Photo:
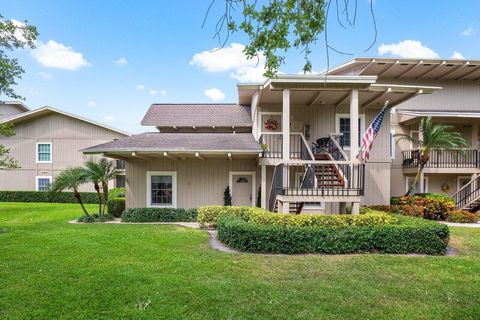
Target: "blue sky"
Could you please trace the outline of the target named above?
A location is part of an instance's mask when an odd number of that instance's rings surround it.
[[[150,104],[157,102],[237,102],[236,83],[257,80],[262,72],[261,67],[241,57],[241,45],[247,42],[243,34],[234,34],[230,38],[225,49],[211,53],[211,49],[218,47],[218,41],[212,38],[216,20],[220,13],[222,0],[218,0],[205,27],[200,28],[210,0],[172,1],[135,1],[91,0],[75,1],[1,0],[1,13],[5,19],[27,20],[38,28],[40,34],[36,51],[24,50],[15,53],[26,72],[18,86],[18,92],[26,98],[25,102],[31,109],[48,105],[135,133],[145,131],[139,123]],[[350,52],[357,56],[452,57],[479,58],[480,1],[396,0],[373,0],[378,29],[377,43],[368,51],[363,53],[373,38],[373,28],[368,9],[369,0],[359,0],[359,14],[357,28],[340,28],[333,13],[328,25],[331,44],[343,51]],[[287,53],[287,62],[280,70],[286,73],[298,73],[303,64],[301,55],[293,50]],[[314,71],[324,70],[327,66],[323,42],[319,41],[312,55]],[[331,66],[338,65],[352,57],[331,53]]]

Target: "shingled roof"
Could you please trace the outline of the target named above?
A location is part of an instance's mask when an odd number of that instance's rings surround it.
[[[262,150],[257,142],[251,133],[149,133],[144,133],[116,140],[81,150],[84,153],[123,152],[162,152],[166,151],[171,152],[180,152],[184,151],[189,152],[221,151],[230,152],[261,152]]]
[[[172,126],[183,127],[210,127],[214,126],[219,127],[252,127],[250,111],[250,107],[233,104],[152,104],[142,120],[141,124],[145,126],[172,127]]]

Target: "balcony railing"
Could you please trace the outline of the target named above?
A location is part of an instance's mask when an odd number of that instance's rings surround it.
[[[464,209],[470,209],[469,206],[480,198],[480,175],[473,179],[459,190],[453,197],[455,201],[457,210]]]
[[[363,196],[365,184],[365,165],[346,161],[290,161],[290,162],[278,164],[275,168],[269,202],[270,211],[274,209],[276,199],[278,195],[289,196],[317,196],[321,197],[336,196]]]
[[[476,168],[480,167],[479,157],[477,149],[471,149],[465,148],[463,149],[451,149],[447,150],[443,149],[434,149],[430,151],[429,160],[425,168]],[[403,162],[402,163],[403,168],[417,168],[420,163],[421,150],[417,149],[410,150],[402,151]]]
[[[264,149],[263,156],[265,158],[272,158],[281,159],[283,156],[283,137],[282,133],[263,133],[260,139],[260,143]],[[295,159],[312,160],[311,151],[305,139],[301,133],[290,133],[290,158]]]

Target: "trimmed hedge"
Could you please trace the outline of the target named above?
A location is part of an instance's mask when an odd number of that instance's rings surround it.
[[[220,216],[217,221],[218,239],[230,247],[242,251],[258,253],[278,253],[289,254],[312,253],[337,254],[376,252],[401,254],[412,253],[435,255],[445,254],[449,236],[449,228],[445,225],[414,218],[398,216],[396,224],[370,225],[361,226],[353,225],[338,227],[312,227],[284,226],[261,224],[246,221],[240,217],[230,216]]]
[[[246,218],[253,213],[257,212],[261,213],[265,213],[270,212],[263,209],[255,207],[241,206],[203,206],[198,209],[198,215],[197,220],[202,227],[206,227],[215,228],[216,224],[217,218],[224,215],[235,216]]]
[[[121,197],[117,198],[109,198],[107,201],[107,212],[113,216],[116,217],[121,217],[122,214],[125,209],[126,201],[126,199]]]
[[[466,211],[458,210],[454,210],[456,211],[452,211],[448,212],[447,217],[447,222],[466,223],[474,223],[478,221],[479,219],[479,215],[477,214]]]
[[[122,212],[124,213],[121,216],[123,222],[195,222],[197,218],[197,209],[169,208],[129,208]]]
[[[123,187],[119,187],[117,188],[113,188],[109,190],[108,198],[125,198],[126,196],[126,189]]]
[[[34,202],[57,203],[78,203],[72,192],[53,192],[31,191],[0,191],[0,202]],[[83,203],[88,204],[93,204],[98,203],[98,198],[96,192],[82,192],[81,195]]]

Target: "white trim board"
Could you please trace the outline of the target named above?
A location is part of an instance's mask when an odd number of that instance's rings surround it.
[[[146,182],[147,186],[146,191],[146,207],[171,208],[177,208],[177,171],[146,171]],[[151,201],[151,176],[160,176],[162,175],[167,176],[172,176],[172,204],[168,205],[152,204]]]
[[[412,180],[412,183],[415,178],[415,176],[406,176],[405,181],[405,192],[408,191],[409,187],[409,182],[407,181]],[[424,193],[428,193],[429,185],[428,181],[428,177],[426,176],[424,176]]]
[[[230,171],[229,174],[229,187],[232,198],[233,201],[233,197],[234,193],[233,186],[233,176],[236,175],[251,175],[252,177],[252,197],[251,206],[255,208],[256,200],[256,172],[254,171]]]

